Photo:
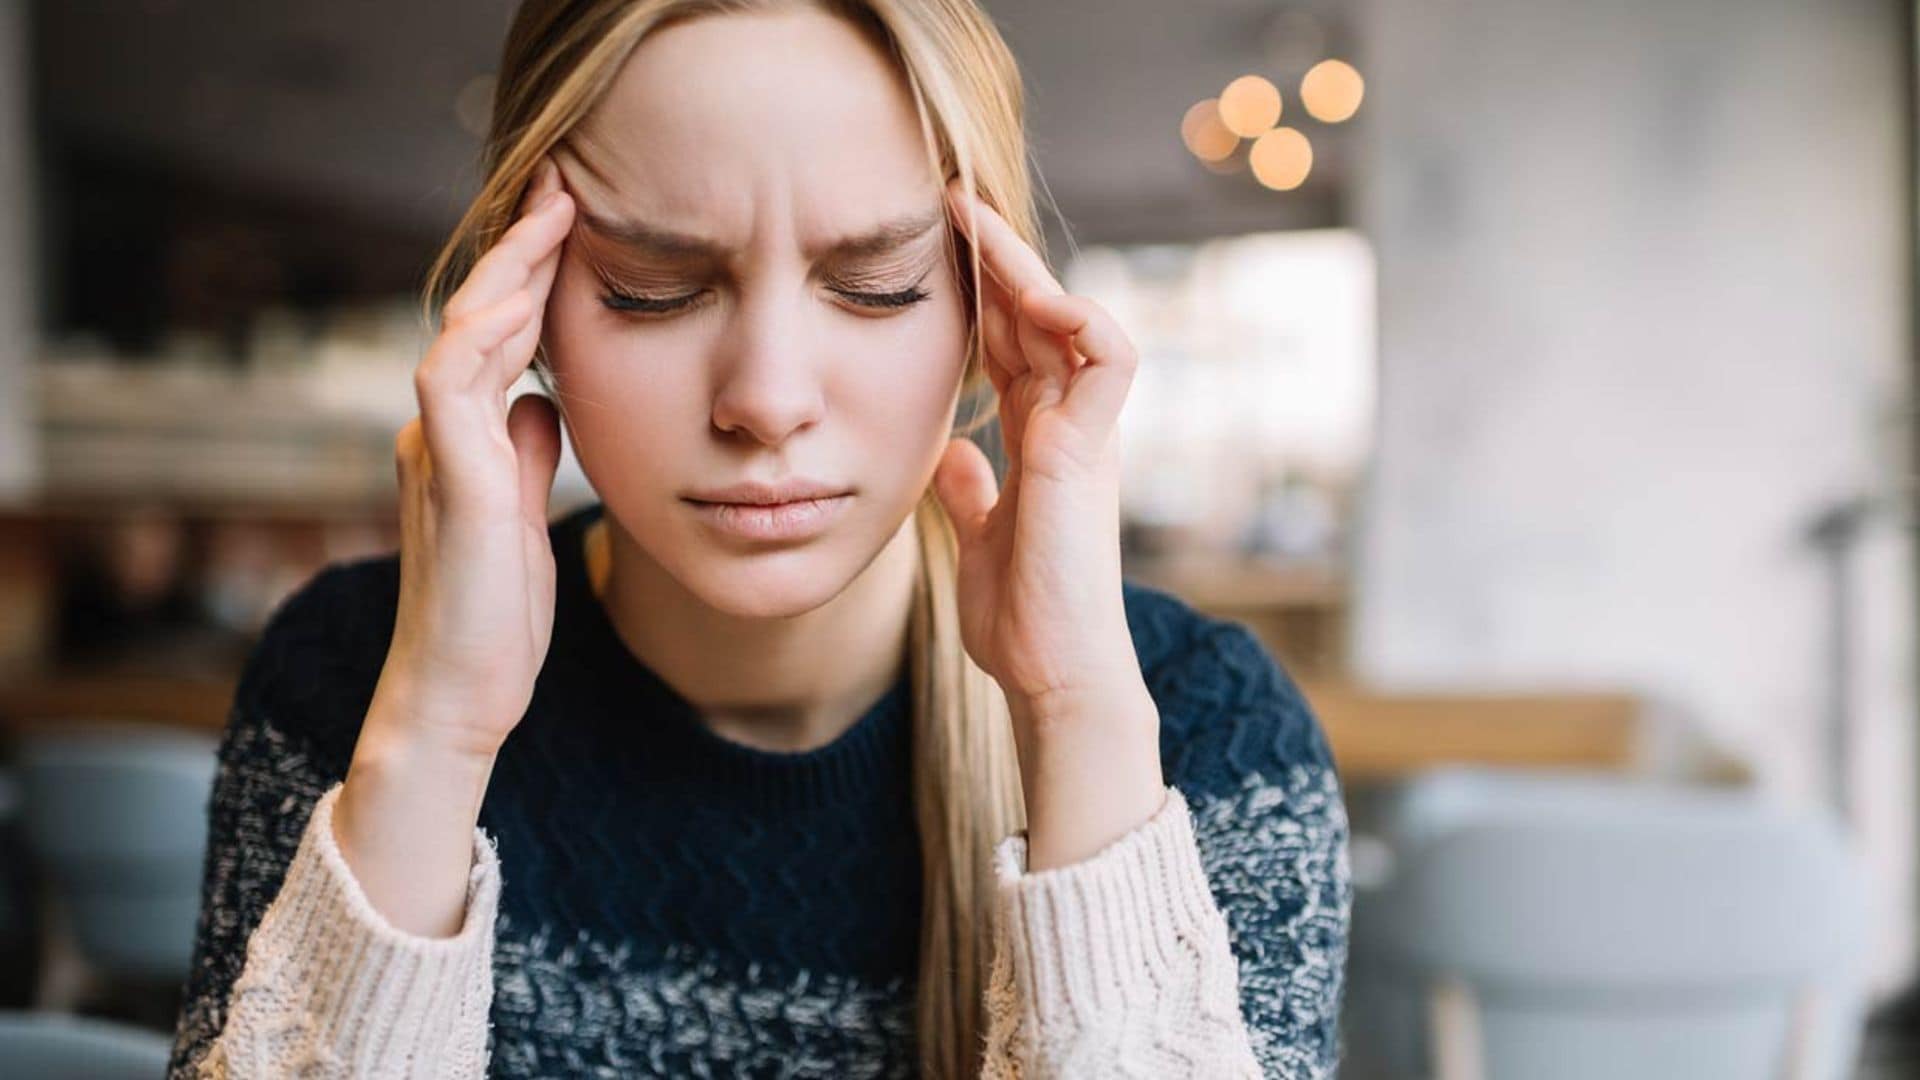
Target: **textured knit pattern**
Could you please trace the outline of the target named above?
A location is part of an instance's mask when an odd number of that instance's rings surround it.
[[[276,900],[253,935],[246,964],[234,986],[224,1031],[201,1064],[201,1075],[219,1080],[258,1077],[479,1077],[486,1069],[488,1004],[491,996],[490,953],[500,877],[497,855],[483,837],[477,837],[464,925],[452,938],[428,939],[394,929],[373,907],[359,887],[332,836],[332,810],[338,787],[321,798]]]
[[[502,868],[493,931],[488,1072],[500,1076],[673,1076],[904,1077],[914,1075],[912,1012],[919,905],[919,848],[911,821],[909,694],[903,680],[834,744],[796,756],[758,751],[715,736],[683,700],[624,649],[587,585],[579,554],[580,531],[601,511],[596,503],[553,524],[560,575],[554,642],[527,714],[502,751],[480,818]],[[1244,1036],[1264,1076],[1332,1076],[1350,894],[1340,796],[1327,748],[1300,692],[1244,626],[1199,614],[1171,595],[1126,582],[1126,610],[1144,675],[1162,715],[1162,761],[1235,962]],[[342,778],[390,640],[397,593],[397,555],[332,564],[281,605],[247,664],[232,709],[211,811],[212,834],[195,962],[176,1040],[172,1076],[191,1076],[246,1001],[239,979],[255,929],[287,881],[318,800]],[[1068,1030],[1036,1011],[1008,1039]],[[1005,978],[1040,965],[1029,934],[1027,949],[1009,952]],[[1045,1009],[1045,998],[1020,996],[1021,1008]]]
[[[1027,874],[1025,835],[1003,839],[994,852],[999,903],[987,1004],[989,1018],[983,1079],[1024,1077],[1260,1077],[1241,1015],[1236,968],[1224,919],[1209,892],[1183,795],[1170,787],[1164,807],[1148,822],[1082,862]]]

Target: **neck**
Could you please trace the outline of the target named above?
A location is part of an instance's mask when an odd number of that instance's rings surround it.
[[[826,603],[798,615],[774,618],[743,617],[715,609],[686,589],[635,544],[605,512],[587,530],[584,539],[587,576],[618,634],[631,652],[697,708],[703,720],[717,733],[742,744],[773,751],[800,752],[827,744],[844,732],[893,684],[904,662],[914,584],[920,568],[918,542],[913,514],[852,582]]]

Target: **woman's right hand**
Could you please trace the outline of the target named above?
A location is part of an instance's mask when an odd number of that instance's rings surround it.
[[[491,758],[526,709],[549,646],[554,615],[555,567],[548,536],[548,503],[561,447],[553,405],[542,395],[521,395],[508,410],[505,395],[531,362],[574,208],[550,159],[543,159],[522,201],[520,217],[480,259],[444,306],[441,329],[413,375],[420,415],[403,427],[395,441],[401,512],[400,587],[394,634],[380,682],[410,706],[399,719],[414,735],[456,752]]]
[[[479,807],[496,753],[524,712],[548,650],[554,617],[555,563],[548,536],[548,501],[561,447],[557,416],[544,396],[524,394],[508,408],[505,394],[531,362],[575,207],[551,159],[544,159],[522,200],[518,219],[476,263],[442,310],[442,327],[413,375],[421,414],[402,428],[395,442],[400,492],[400,586],[393,638],[335,810],[334,835],[368,898],[397,928],[433,937],[459,929]]]

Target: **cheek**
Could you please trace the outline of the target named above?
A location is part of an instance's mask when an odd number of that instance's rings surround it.
[[[548,310],[544,334],[557,392],[564,402],[569,433],[582,466],[603,492],[608,488],[635,489],[656,481],[670,481],[664,470],[632,468],[628,462],[684,459],[689,429],[697,436],[703,429],[689,426],[689,418],[703,422],[706,415],[696,358],[673,357],[671,344],[655,344],[644,358],[635,354],[636,339],[610,320],[590,286],[572,287],[563,271]]]
[[[965,320],[958,304],[927,301],[924,316],[895,319],[885,333],[875,333],[857,346],[858,360],[843,383],[868,439],[878,444],[867,448],[883,461],[890,457],[904,461],[926,456],[925,451],[944,446],[952,421],[955,396],[964,364]]]

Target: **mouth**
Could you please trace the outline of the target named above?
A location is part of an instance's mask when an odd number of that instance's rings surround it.
[[[850,492],[771,502],[752,502],[685,499],[704,523],[717,531],[744,539],[767,541],[794,541],[818,535],[843,513],[852,500]]]

